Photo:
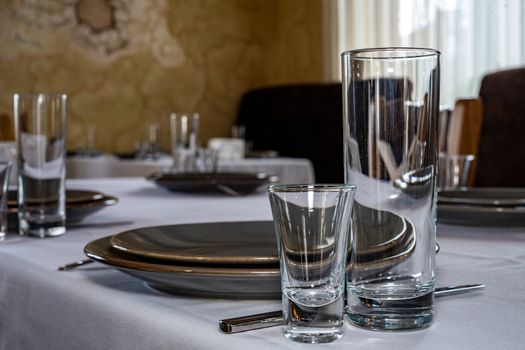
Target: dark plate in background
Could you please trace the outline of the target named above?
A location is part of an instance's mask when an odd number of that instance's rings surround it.
[[[469,205],[492,206],[525,206],[525,188],[481,188],[461,188],[456,190],[440,191],[438,194],[438,203],[443,204],[458,204]]]
[[[509,206],[491,206],[469,205],[447,204],[438,204],[437,209],[437,217],[439,223],[455,225],[470,226],[487,226],[510,227],[525,227],[525,206],[507,207]]]
[[[192,193],[205,192],[217,192],[226,193],[232,195],[241,195],[251,193],[257,190],[261,186],[277,182],[279,178],[262,173],[212,173],[208,174],[194,173],[178,174],[157,172],[145,177],[149,180],[154,182],[159,186],[167,189],[171,191],[188,192]]]
[[[68,223],[76,223],[81,221],[90,215],[108,206],[114,205],[118,203],[118,199],[116,197],[93,191],[72,189],[68,189],[66,192],[66,218]],[[10,231],[16,230],[18,221],[17,216],[18,208],[16,198],[17,195],[16,191],[10,191],[8,195],[8,226]]]

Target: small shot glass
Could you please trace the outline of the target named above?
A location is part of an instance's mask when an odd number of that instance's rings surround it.
[[[348,242],[351,236],[350,231],[351,216],[355,186],[351,185],[274,185],[268,187],[268,191],[278,245],[281,275],[282,299],[284,322],[283,332],[285,337],[294,341],[305,343],[326,343],[340,339],[344,334],[343,319],[346,261]]]

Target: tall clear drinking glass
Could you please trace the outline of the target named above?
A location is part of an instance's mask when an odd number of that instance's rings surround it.
[[[66,109],[67,97],[63,94],[14,94],[14,112],[18,154],[18,178],[19,228],[20,234],[42,237],[63,235],[66,231],[65,194],[65,161],[66,123],[67,113]]]
[[[278,245],[280,261],[284,323],[284,334],[286,338],[299,342],[310,343],[322,343],[337,340],[343,336],[344,281],[347,251],[347,244],[350,234],[350,225],[352,204],[355,186],[347,185],[275,185],[268,188],[269,197],[273,216]]]
[[[171,148],[173,161],[172,171],[176,173],[183,173],[194,172],[196,167],[196,163],[199,129],[199,120],[200,118],[198,113],[171,113],[170,118]]]
[[[347,311],[351,323],[367,328],[393,330],[425,327],[431,323],[433,316],[434,265],[436,224],[435,220],[436,202],[435,182],[437,150],[437,125],[439,109],[439,79],[440,75],[439,52],[431,49],[409,48],[381,48],[349,51],[342,53],[345,160],[345,182],[357,185],[354,212],[352,252],[347,277]]]

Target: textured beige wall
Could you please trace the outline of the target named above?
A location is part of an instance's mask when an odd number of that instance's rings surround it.
[[[110,0],[82,0],[60,1],[53,0],[23,1],[1,0],[0,5],[0,113],[11,113],[13,92],[66,92],[69,96],[68,148],[74,149],[85,142],[85,127],[93,123],[97,129],[97,145],[104,150],[112,152],[128,152],[133,150],[135,141],[146,139],[146,123],[158,122],[162,125],[161,136],[164,149],[168,148],[169,127],[168,118],[171,111],[198,111],[201,115],[202,139],[229,134],[242,93],[252,88],[275,84],[318,81],[322,80],[322,27],[321,0]]]

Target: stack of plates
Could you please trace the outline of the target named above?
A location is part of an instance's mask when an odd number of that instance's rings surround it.
[[[442,223],[465,225],[492,226],[525,226],[525,188],[462,188],[457,190],[439,192],[438,197],[438,221]]]
[[[216,192],[225,193],[229,195],[244,195],[255,191],[262,186],[268,184],[278,182],[278,177],[269,175],[262,173],[212,173],[208,174],[194,173],[178,174],[158,172],[150,175],[146,178],[159,186],[165,188],[171,191],[188,192]]]
[[[280,295],[280,285],[279,268],[272,222],[231,222],[162,226],[130,230],[116,235],[100,239],[87,244],[84,250],[88,257],[98,262],[117,268],[123,272],[147,282],[149,286],[167,292],[204,296],[259,297],[272,297]]]
[[[221,297],[267,298],[280,297],[280,279],[279,262],[273,224],[270,220],[250,222],[228,222],[163,226],[135,229],[94,241],[85,246],[85,254],[93,260],[116,268],[121,271],[144,281],[152,288],[173,293],[204,296]],[[357,257],[358,264],[364,268],[382,268],[401,261],[411,254],[415,244],[413,230],[405,230],[379,241],[375,248],[365,252],[358,248]],[[376,260],[380,253],[382,260]]]
[[[115,197],[98,192],[85,190],[68,189],[66,192],[66,217],[68,223],[76,223],[81,221],[86,217],[108,206],[115,205],[119,200]],[[9,191],[8,198],[8,222],[10,230],[16,228],[18,207],[17,200],[17,191]]]

